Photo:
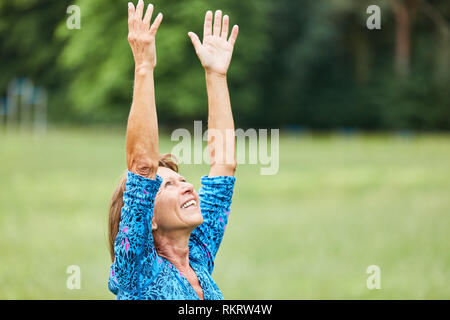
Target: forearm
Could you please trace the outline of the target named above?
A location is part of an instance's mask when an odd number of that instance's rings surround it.
[[[208,98],[208,144],[211,166],[210,176],[233,176],[236,166],[235,151],[235,144],[234,123],[226,75],[209,72],[205,73]]]
[[[155,101],[153,69],[146,67],[141,67],[137,66],[135,70],[135,75],[133,95],[133,99],[128,121],[126,139],[126,144],[127,166],[130,171],[151,179],[155,178],[158,160],[158,128]]]

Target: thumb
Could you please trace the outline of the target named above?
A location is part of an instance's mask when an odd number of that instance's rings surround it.
[[[194,33],[192,32],[188,32],[188,35],[190,38],[194,47],[195,51],[198,52],[200,48],[201,44],[201,43],[198,36]]]

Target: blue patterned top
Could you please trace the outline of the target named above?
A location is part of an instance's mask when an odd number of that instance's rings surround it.
[[[117,295],[117,299],[186,300],[200,299],[197,294],[184,275],[178,270],[165,258],[158,256],[154,246],[152,233],[150,228],[153,215],[154,201],[163,179],[157,174],[155,179],[146,178],[128,171],[127,175],[126,190],[123,196],[124,205],[121,212],[121,220],[115,242],[115,259],[111,267],[108,284],[109,290]],[[204,175],[201,180],[202,185],[199,191],[200,205],[204,222],[191,233],[189,244],[189,262],[197,277],[202,288],[205,300],[214,300],[223,299],[222,294],[211,276],[214,266],[214,260],[222,240],[228,219],[235,180],[233,176],[210,177]]]

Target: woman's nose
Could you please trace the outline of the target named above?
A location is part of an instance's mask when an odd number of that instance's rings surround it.
[[[182,193],[185,194],[183,193],[193,192],[194,188],[192,184],[190,183],[184,182],[183,185],[183,189]]]

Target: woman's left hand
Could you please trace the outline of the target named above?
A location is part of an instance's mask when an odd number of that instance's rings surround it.
[[[231,59],[235,43],[238,33],[238,26],[234,25],[232,29],[230,37],[228,38],[229,19],[228,15],[224,15],[222,20],[222,13],[220,9],[215,12],[214,25],[212,27],[212,11],[207,11],[204,23],[204,29],[203,44],[195,33],[189,32],[188,34],[192,42],[200,61],[206,72],[214,73],[222,75],[226,75]]]

